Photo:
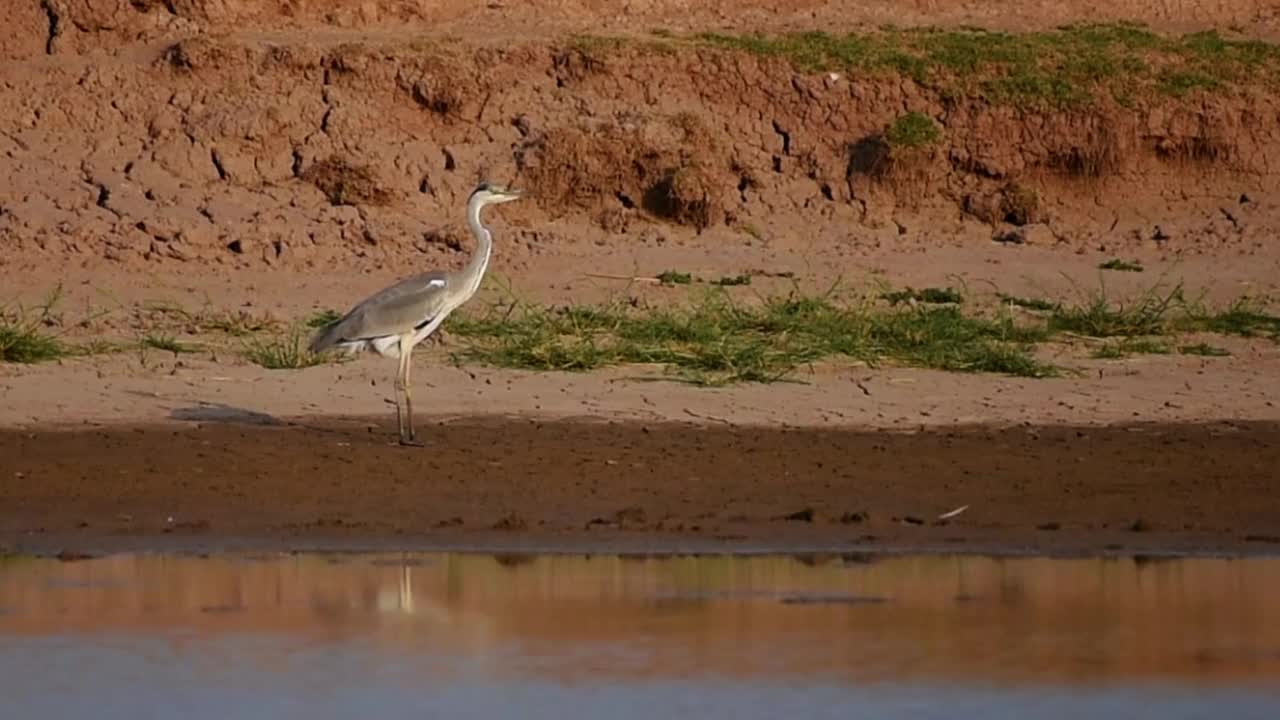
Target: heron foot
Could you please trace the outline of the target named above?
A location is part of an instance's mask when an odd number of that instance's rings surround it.
[[[412,437],[401,437],[397,443],[401,446],[408,447],[425,447],[425,443]]]

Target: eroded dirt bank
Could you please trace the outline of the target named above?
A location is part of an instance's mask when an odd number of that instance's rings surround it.
[[[561,258],[603,258],[636,245],[762,245],[828,260],[826,246],[925,249],[941,243],[989,244],[995,236],[1077,252],[1151,249],[1174,256],[1216,253],[1271,258],[1269,239],[1280,224],[1272,189],[1280,150],[1276,94],[1260,79],[1272,71],[1265,50],[1194,44],[1171,75],[1161,70],[1173,57],[1148,57],[1154,39],[1119,34],[1077,78],[1047,68],[1012,78],[998,94],[947,84],[966,75],[956,56],[1001,58],[1010,51],[976,45],[919,51],[944,64],[945,82],[913,55],[888,54],[885,67],[797,66],[794,58],[687,40],[698,30],[779,31],[811,26],[837,32],[862,27],[876,13],[793,2],[689,10],[684,3],[653,3],[620,11],[625,23],[595,4],[549,3],[465,12],[461,4],[45,3],[42,21],[5,29],[31,45],[0,71],[0,241],[8,274],[47,284],[68,263],[110,274],[135,269],[186,275],[193,266],[216,274],[454,263],[469,240],[459,231],[458,206],[480,178],[527,184],[534,200],[504,214],[502,267],[536,278]],[[1040,4],[1019,30],[1043,29],[1052,21],[1149,18],[1158,29],[1223,29],[1232,39],[1267,38],[1273,15],[1260,5],[1232,9],[1164,2],[1074,6],[1069,16]],[[925,147],[901,157],[884,143],[885,131],[905,114],[931,117],[941,133]],[[1078,103],[1088,88],[1147,74],[1164,92],[1099,87],[1095,103]],[[967,3],[921,4],[942,27],[971,17]],[[659,18],[689,18],[686,27],[653,26]],[[553,19],[548,25],[525,25],[531,11]],[[581,31],[621,32],[622,44]]]
[[[1280,540],[1280,499],[1273,491],[1275,468],[1280,467],[1280,427],[1273,423],[1027,428],[960,427],[914,433],[711,427],[686,424],[470,419],[426,427],[428,450],[389,445],[385,419],[308,420],[275,427],[216,422],[194,427],[146,426],[60,432],[0,431],[0,530],[10,548],[88,549],[132,542],[190,542],[211,547],[249,536],[285,548],[311,542],[513,546],[676,547],[682,542],[742,547],[922,548],[1084,551],[1201,550],[1274,551]],[[943,522],[937,516],[962,506],[969,509]]]
[[[1165,273],[1224,302],[1277,290],[1280,207],[1274,195],[1280,140],[1272,45],[1274,12],[1263,4],[1135,2],[1057,5],[920,3],[893,10],[898,21],[1050,31],[1061,22],[1139,19],[1160,32],[1219,31],[1177,41],[1126,25],[1020,43],[1005,36],[905,36],[868,62],[857,44],[787,54],[739,43],[751,31],[872,29],[886,19],[878,5],[810,2],[713,4],[631,3],[613,13],[605,4],[550,2],[476,8],[460,3],[83,3],[16,3],[25,19],[2,30],[11,59],[0,68],[0,312],[39,304],[61,283],[65,314],[47,319],[57,332],[115,341],[150,331],[137,321],[149,303],[295,317],[322,307],[343,308],[388,281],[425,268],[461,266],[471,246],[459,209],[478,179],[510,181],[527,187],[531,198],[490,215],[498,244],[492,270],[528,300],[588,301],[624,287],[590,272],[622,278],[679,269],[710,278],[750,273],[756,289],[771,293],[794,278],[810,291],[840,279],[922,285],[964,283],[970,290],[1060,297],[1076,284],[1095,286],[1098,264],[1119,256],[1145,263],[1149,273],[1107,281],[1128,291]],[[964,59],[973,54],[983,80],[965,85]],[[891,129],[916,128],[903,141],[920,147],[893,145]],[[698,32],[715,31],[730,42],[707,42]],[[1038,66],[1041,50],[1061,59]]]

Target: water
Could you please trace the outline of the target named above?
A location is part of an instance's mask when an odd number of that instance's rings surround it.
[[[478,554],[213,556],[119,555],[72,563],[0,556],[0,718],[645,718],[1200,718],[1275,718],[1280,712],[1280,559],[1056,559],[960,557],[677,557],[491,556]]]

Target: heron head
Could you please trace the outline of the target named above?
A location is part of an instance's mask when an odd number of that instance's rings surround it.
[[[485,182],[480,184],[472,194],[472,199],[483,205],[505,203],[521,198],[524,194],[521,190],[494,183]]]

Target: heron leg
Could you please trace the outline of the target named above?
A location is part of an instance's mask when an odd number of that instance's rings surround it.
[[[406,432],[404,414],[405,407],[402,397],[404,389],[403,373],[404,369],[404,361],[402,357],[400,359],[394,384],[398,431],[402,443],[406,438]]]
[[[413,407],[411,393],[411,371],[412,361],[411,359],[412,347],[409,347],[405,353],[406,361],[405,359],[404,381],[405,383],[404,394],[406,409],[406,417],[408,428],[408,433],[410,440],[416,439],[416,436],[413,424]]]
[[[420,446],[423,444],[417,441],[413,427],[411,392],[409,387],[410,381],[411,356],[413,348],[411,336],[401,336],[399,345],[400,353],[400,364],[397,379],[397,396],[400,440],[400,444],[410,446]]]

